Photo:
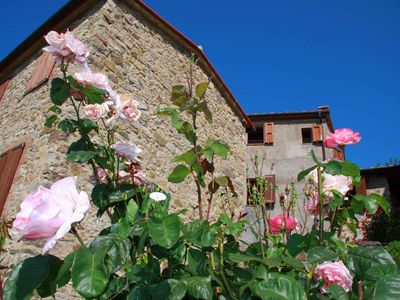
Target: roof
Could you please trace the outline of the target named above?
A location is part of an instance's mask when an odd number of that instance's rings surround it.
[[[384,175],[395,174],[400,175],[400,165],[397,165],[393,166],[382,166],[369,168],[361,169],[361,174],[364,175]]]
[[[267,121],[288,120],[286,121],[293,120],[304,120],[317,119],[321,118],[326,120],[328,128],[332,132],[334,132],[334,128],[331,117],[329,107],[327,106],[320,106],[318,110],[303,111],[293,112],[277,112],[257,114],[252,114],[248,115],[250,119],[254,122],[261,121]]]
[[[45,41],[42,37],[51,30],[62,31],[94,6],[104,3],[104,0],[71,0],[51,17],[18,46],[5,58],[0,63],[0,82],[10,78],[15,70],[45,45]],[[160,16],[144,3],[140,0],[116,0],[120,2],[124,2],[129,6],[134,9],[178,43],[189,52],[195,54],[200,58],[198,62],[199,66],[208,74],[216,87],[227,100],[228,103],[241,120],[244,126],[248,128],[253,126],[252,122],[240,105],[221,77],[215,69],[202,50],[193,42]]]

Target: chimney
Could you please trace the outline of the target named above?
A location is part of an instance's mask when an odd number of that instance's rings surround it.
[[[329,106],[325,105],[321,105],[323,106],[319,106],[318,109],[318,110],[323,111],[329,111]]]

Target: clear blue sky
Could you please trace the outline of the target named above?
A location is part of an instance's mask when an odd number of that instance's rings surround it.
[[[373,166],[379,162],[385,162],[391,157],[400,157],[400,59],[400,0],[256,0],[252,1],[226,0],[208,0],[198,1],[176,0],[163,1],[157,0],[145,0],[146,3],[196,43],[203,46],[205,52],[245,110],[250,113],[297,111],[316,109],[320,105],[330,105],[335,128],[348,127],[360,132],[363,138],[359,145],[348,147],[347,158],[365,167]],[[25,0],[11,1],[1,0],[3,16],[0,20],[1,35],[0,60],[67,1],[63,0],[53,0],[29,1]]]

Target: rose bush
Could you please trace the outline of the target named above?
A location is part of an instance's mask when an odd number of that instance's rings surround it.
[[[50,98],[53,104],[45,125],[79,136],[68,148],[66,156],[68,162],[87,165],[92,169],[94,186],[89,197],[99,216],[109,218],[110,226],[99,229],[99,234],[88,242],[79,236],[77,223],[82,220],[89,206],[87,194],[76,190],[77,178],[69,177],[55,183],[48,189],[42,187],[26,197],[14,223],[14,231],[27,240],[48,238],[43,254],[52,248],[68,231],[76,236],[80,246],[72,248],[70,253],[62,259],[49,254],[27,258],[9,270],[4,288],[4,299],[26,299],[33,296],[54,297],[58,289],[69,283],[83,299],[206,299],[232,299],[236,300],[265,299],[400,299],[400,277],[396,263],[383,247],[363,247],[340,240],[342,227],[355,228],[355,216],[366,211],[373,214],[379,207],[387,214],[391,206],[379,195],[351,195],[346,192],[360,181],[360,169],[350,162],[332,160],[320,163],[311,152],[315,165],[297,175],[299,182],[312,177],[310,188],[304,195],[309,199],[311,195],[320,200],[313,206],[314,226],[307,232],[299,233],[299,223],[295,218],[295,194],[292,187],[287,187],[280,197],[281,214],[271,219],[263,194],[273,189],[263,176],[258,177],[248,193],[257,215],[256,225],[245,219],[246,214],[236,212],[230,200],[237,196],[232,179],[219,173],[216,162],[229,156],[229,147],[223,141],[200,138],[197,119],[203,116],[210,124],[213,117],[206,101],[209,82],[194,83],[193,72],[196,58],[192,56],[189,61],[187,86],[178,85],[171,88],[171,107],[162,107],[156,111],[158,115],[170,117],[172,125],[190,147],[172,159],[176,165],[168,177],[169,182],[178,184],[186,180],[192,182],[197,196],[197,205],[191,212],[191,221],[183,221],[181,217],[188,209],[170,211],[171,196],[149,180],[143,170],[140,147],[120,138],[116,132],[125,130],[141,116],[137,102],[123,97],[114,92],[105,75],[92,73],[86,63],[88,53],[80,41],[72,40],[72,33],[59,34],[53,32],[46,36],[49,46],[44,49],[54,54],[60,66],[61,76],[52,80]],[[82,71],[72,76],[68,74],[68,66],[75,61],[82,64]],[[246,227],[254,235],[256,242],[248,243],[241,237]],[[213,221],[210,212],[216,208],[216,203],[222,203],[222,213]],[[69,103],[74,110],[76,116],[61,113]],[[338,145],[348,144],[348,140],[342,141]]]

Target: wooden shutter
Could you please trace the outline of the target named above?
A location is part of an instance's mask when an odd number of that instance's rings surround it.
[[[9,83],[9,80],[7,80],[3,82],[0,85],[0,101],[2,100],[3,96],[4,95]]]
[[[361,178],[361,182],[359,187],[356,187],[356,193],[358,194],[365,195],[366,197],[367,193],[367,189],[366,180],[365,176],[362,176]]]
[[[31,77],[26,87],[26,93],[30,92],[31,91],[39,86],[48,80],[50,76],[54,66],[55,62],[55,60],[52,54],[48,52],[44,51],[38,60],[38,64]]]
[[[266,177],[265,175],[266,189],[265,187],[264,195],[265,203],[275,203],[276,197],[276,190],[275,179],[275,175],[267,175]]]
[[[317,124],[319,125],[313,125],[312,130],[312,136],[313,142],[321,142],[322,140],[322,124]]]
[[[24,148],[24,144],[22,144],[6,152],[0,156],[0,214],[1,216],[7,197],[12,185],[14,177],[18,167]]]
[[[264,144],[273,144],[273,124],[272,122],[268,122],[264,124]]]
[[[334,157],[339,160],[343,160],[342,161],[344,160],[344,155],[342,150],[340,150],[334,149]]]

